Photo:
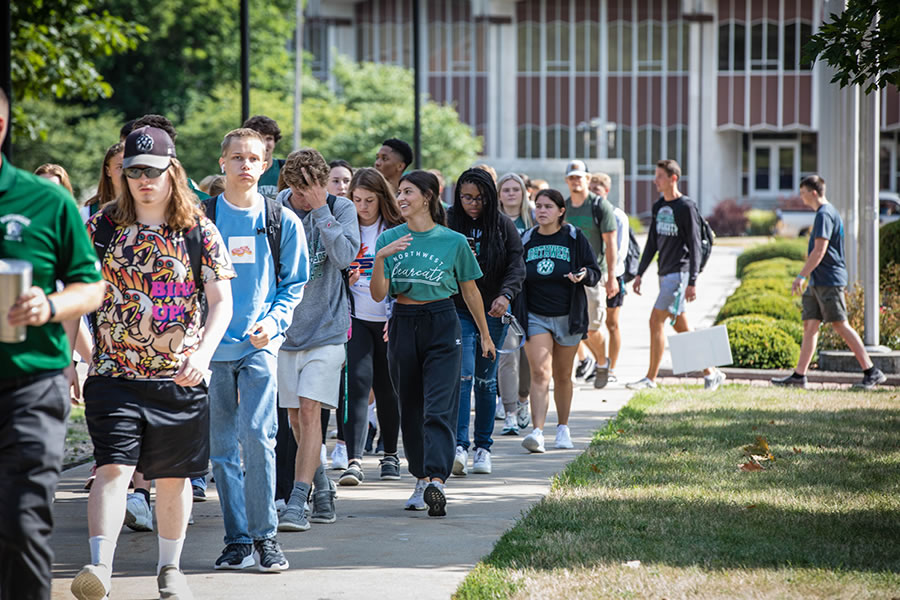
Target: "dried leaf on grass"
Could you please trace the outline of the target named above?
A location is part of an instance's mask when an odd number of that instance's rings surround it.
[[[760,471],[764,468],[759,464],[755,462],[748,462],[740,465],[740,470],[749,472],[756,471]]]
[[[793,451],[795,454],[799,454],[802,453],[802,450],[796,447],[793,447]]]
[[[774,461],[775,459],[770,450],[769,446],[765,437],[761,436],[756,436],[756,443],[749,445],[743,447],[743,452],[753,460],[760,462],[768,460]]]

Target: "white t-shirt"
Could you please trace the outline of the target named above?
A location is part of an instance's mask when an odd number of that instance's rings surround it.
[[[625,271],[625,259],[627,255],[629,244],[630,225],[627,214],[620,207],[614,207],[614,215],[616,219],[617,227],[617,259],[615,271],[616,278],[624,275]]]
[[[361,240],[360,249],[356,259],[351,263],[350,269],[360,269],[360,277],[351,287],[354,304],[354,318],[372,322],[383,322],[387,320],[386,307],[385,301],[375,302],[372,298],[370,292],[370,284],[374,262],[376,241],[378,237],[384,230],[382,220],[380,219],[370,226],[360,226],[360,236]]]

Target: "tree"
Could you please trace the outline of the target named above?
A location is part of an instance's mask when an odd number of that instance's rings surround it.
[[[35,0],[31,2],[12,2],[10,6],[12,24],[11,41],[12,45],[13,133],[24,138],[33,139],[46,136],[47,124],[25,111],[24,107],[28,102],[51,98],[62,100],[93,100],[110,97],[113,89],[96,68],[95,57],[119,54],[135,48],[147,31],[144,27],[111,14],[107,11],[91,12],[89,0],[56,0],[49,2]]]
[[[822,25],[819,31],[804,48],[805,60],[823,60],[836,70],[832,83],[838,82],[842,88],[848,85],[865,85],[866,94],[889,85],[900,86],[900,3],[895,0],[849,0],[844,11],[839,14],[831,14],[828,21]]]

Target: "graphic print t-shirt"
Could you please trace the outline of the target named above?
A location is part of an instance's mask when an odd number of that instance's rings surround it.
[[[385,277],[390,280],[389,294],[394,297],[400,294],[417,301],[424,302],[449,298],[459,291],[458,281],[468,281],[480,278],[483,274],[471,249],[464,236],[441,225],[436,225],[427,232],[412,232],[406,223],[386,231],[379,236],[376,246],[376,252],[396,240],[411,233],[413,237],[411,244],[404,250],[386,258],[384,262]]]
[[[102,275],[108,285],[102,306],[97,310],[94,358],[89,375],[140,379],[168,379],[173,377],[184,361],[198,346],[201,332],[201,313],[187,245],[181,232],[173,232],[166,224],[149,226],[138,223],[131,226],[117,228],[102,263]],[[232,279],[235,272],[218,229],[208,218],[202,217],[200,221],[203,243],[201,270],[203,282]],[[99,218],[105,218],[101,212],[88,220],[88,232],[93,240]]]
[[[571,263],[570,238],[567,228],[563,227],[557,233],[548,236],[542,235],[535,230],[524,247],[525,253],[526,276],[525,285],[529,312],[545,316],[560,316],[568,314],[570,310],[571,295],[576,286],[565,276],[572,271]]]
[[[374,322],[384,322],[386,318],[385,302],[376,302],[371,298],[370,287],[377,239],[383,228],[381,218],[370,226],[360,226],[361,242],[359,252],[356,259],[350,264],[350,269],[360,271],[360,277],[351,287],[354,303],[354,316],[358,319]]]

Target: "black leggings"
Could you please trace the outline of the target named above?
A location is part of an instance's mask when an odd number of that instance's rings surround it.
[[[422,305],[396,305],[389,326],[388,356],[391,374],[400,401],[403,442],[410,473],[418,478],[434,477],[446,481],[449,476],[454,458],[459,402],[460,372],[462,353],[460,324],[454,303],[449,299]]]
[[[390,378],[387,356],[387,344],[383,339],[384,323],[368,321],[352,318],[352,337],[348,343],[348,370],[347,420],[344,426],[345,440],[347,445],[348,457],[361,459],[368,429],[368,402],[370,389],[374,391],[377,408],[377,415],[385,454],[396,454],[400,423],[399,402]]]

